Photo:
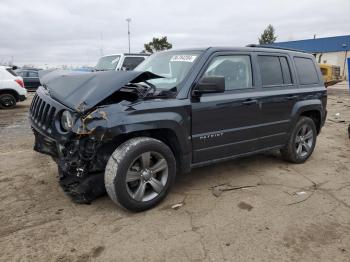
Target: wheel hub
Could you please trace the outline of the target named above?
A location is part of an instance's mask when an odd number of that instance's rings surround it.
[[[152,171],[149,169],[143,169],[141,172],[141,176],[144,180],[145,181],[149,181],[151,179],[152,175]]]

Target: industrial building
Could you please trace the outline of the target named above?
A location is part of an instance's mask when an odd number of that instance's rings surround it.
[[[293,49],[300,50],[314,54],[318,62],[324,64],[328,64],[335,65],[340,67],[340,74],[344,79],[348,79],[348,66],[347,60],[350,56],[350,39],[350,35],[346,35],[342,36],[339,36],[322,38],[318,38],[302,40],[282,42],[277,42],[270,45],[286,48],[290,48]]]

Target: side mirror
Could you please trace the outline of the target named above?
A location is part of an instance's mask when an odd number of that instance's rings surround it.
[[[204,77],[200,80],[198,84],[193,91],[193,95],[196,96],[200,96],[201,94],[210,93],[221,93],[225,91],[225,77],[219,76],[212,76],[208,77]]]

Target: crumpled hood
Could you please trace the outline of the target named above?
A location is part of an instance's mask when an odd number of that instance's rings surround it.
[[[138,71],[118,71],[96,72],[87,73],[83,72],[63,70],[43,70],[39,72],[39,78],[41,83],[49,92],[52,98],[73,109],[79,112],[85,112],[92,108],[109,96],[120,89],[128,83],[135,83],[156,78],[160,78],[162,77],[147,71],[142,72]]]

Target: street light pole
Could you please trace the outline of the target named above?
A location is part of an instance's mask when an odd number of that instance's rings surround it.
[[[130,26],[131,18],[127,18],[126,20],[128,25],[128,48],[130,54]]]

